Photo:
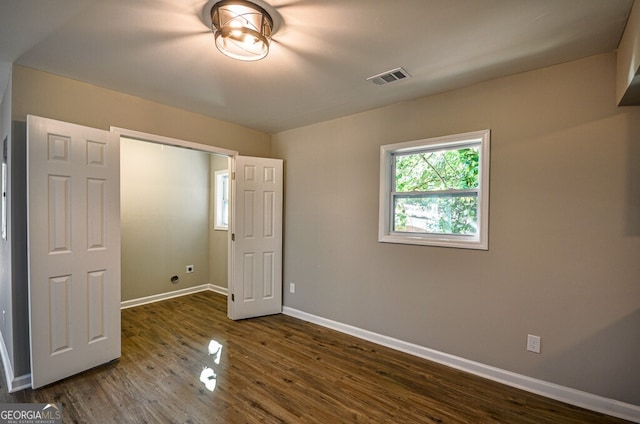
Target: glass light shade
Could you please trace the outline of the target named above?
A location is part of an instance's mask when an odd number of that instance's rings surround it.
[[[235,59],[246,61],[255,61],[264,58],[268,53],[273,24],[272,18],[263,8],[248,1],[240,0],[224,0],[215,4],[211,10],[211,18],[216,47],[224,54]]]

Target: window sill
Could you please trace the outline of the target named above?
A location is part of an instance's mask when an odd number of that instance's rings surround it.
[[[488,245],[475,238],[466,238],[462,240],[458,238],[441,237],[435,236],[405,235],[388,235],[380,235],[377,241],[384,243],[419,245],[438,247],[443,247],[464,249],[483,250],[488,250]]]

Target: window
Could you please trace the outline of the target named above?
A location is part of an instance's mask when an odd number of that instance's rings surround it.
[[[490,130],[462,134],[381,146],[379,240],[383,242],[426,245],[488,250],[488,217]]]
[[[214,230],[228,230],[229,212],[229,172],[225,170],[215,172],[215,219]]]

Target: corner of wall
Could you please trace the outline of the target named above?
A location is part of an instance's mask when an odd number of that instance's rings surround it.
[[[617,50],[616,96],[618,106],[629,105],[636,105],[640,104],[640,2],[635,1],[633,5],[628,18],[626,27],[623,34]]]

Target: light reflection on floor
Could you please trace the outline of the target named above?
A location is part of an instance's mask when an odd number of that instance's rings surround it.
[[[213,368],[209,367],[204,367],[200,375],[200,380],[205,386],[208,390],[212,392],[215,390],[217,382],[217,376]],[[214,356],[213,361],[216,366],[220,364],[222,348],[223,348],[222,344],[215,340],[211,340],[208,346],[208,354]]]

